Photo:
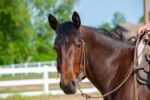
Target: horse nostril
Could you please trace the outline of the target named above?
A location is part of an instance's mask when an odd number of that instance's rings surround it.
[[[76,85],[75,81],[71,81],[71,85],[75,86]]]

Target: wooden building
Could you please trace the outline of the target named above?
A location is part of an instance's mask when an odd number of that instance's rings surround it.
[[[131,37],[132,36],[136,36],[137,35],[137,31],[140,26],[142,26],[142,24],[130,24],[126,23],[123,23],[119,24],[114,28],[111,30],[118,32],[122,32],[123,35],[127,38]]]

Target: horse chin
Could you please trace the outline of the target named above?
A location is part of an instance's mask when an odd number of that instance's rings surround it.
[[[65,94],[71,95],[69,94],[75,94],[76,93],[76,89],[72,90],[63,90]]]

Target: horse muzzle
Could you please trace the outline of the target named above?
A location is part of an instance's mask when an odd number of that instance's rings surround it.
[[[77,89],[77,85],[75,81],[70,81],[67,85],[63,85],[65,84],[60,82],[60,88],[63,90],[65,94],[75,94]]]

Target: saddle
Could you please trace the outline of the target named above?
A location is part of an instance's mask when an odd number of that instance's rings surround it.
[[[144,85],[150,85],[150,55],[148,54],[146,54],[145,57],[144,56],[140,64],[136,67],[135,71],[137,80],[138,82]]]

